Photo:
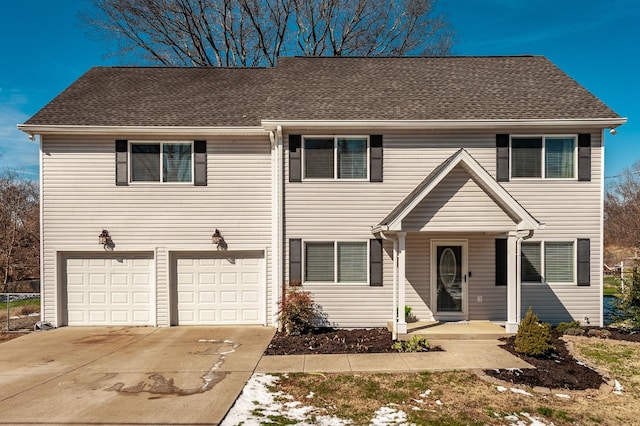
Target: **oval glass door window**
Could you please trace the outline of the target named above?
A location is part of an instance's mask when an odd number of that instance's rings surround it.
[[[457,269],[457,260],[455,254],[451,248],[446,248],[442,253],[439,262],[439,267],[440,279],[443,284],[448,288],[452,287],[456,281]]]

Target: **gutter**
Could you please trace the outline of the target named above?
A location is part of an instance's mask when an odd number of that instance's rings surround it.
[[[614,128],[626,123],[628,118],[587,118],[583,119],[541,119],[537,120],[515,119],[498,120],[490,119],[468,120],[277,120],[261,120],[263,129],[275,129],[278,125],[287,127],[312,129],[329,127],[336,128],[369,129],[375,128],[396,129],[479,129],[495,130],[497,128],[532,127],[581,127]]]
[[[136,136],[250,136],[269,136],[269,131],[263,127],[259,126],[251,127],[216,127],[178,126],[95,126],[73,125],[41,125],[19,124],[16,128],[30,135],[71,135],[94,136],[111,136],[126,135],[127,137]]]

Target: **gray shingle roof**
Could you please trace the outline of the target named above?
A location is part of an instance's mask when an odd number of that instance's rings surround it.
[[[481,120],[486,119],[509,120],[620,118],[616,113],[545,58],[538,56],[512,56],[508,57],[486,57],[316,58],[290,57],[280,58],[276,68],[197,68],[99,67],[91,69],[25,123],[32,125],[155,126],[259,126],[261,119],[276,120]]]

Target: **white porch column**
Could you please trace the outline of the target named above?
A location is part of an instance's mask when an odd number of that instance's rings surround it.
[[[397,341],[398,334],[397,330],[398,316],[398,302],[397,304],[398,296],[398,245],[397,240],[393,239],[393,295],[392,310],[393,308],[392,316],[393,320],[392,325],[392,339]]]
[[[397,332],[400,334],[407,334],[407,326],[404,308],[406,301],[406,293],[405,289],[406,285],[406,274],[405,257],[406,251],[405,246],[406,232],[398,232],[398,283],[399,287],[398,296],[398,315]]]
[[[517,270],[518,266],[517,239],[517,231],[511,231],[508,233],[507,246],[507,320],[505,326],[506,333],[517,333],[519,321],[518,314],[518,300],[519,286]]]

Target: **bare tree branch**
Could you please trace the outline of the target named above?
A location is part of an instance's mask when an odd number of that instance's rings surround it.
[[[278,56],[284,54],[299,54],[307,56],[331,55],[336,56],[357,55],[362,56],[447,55],[452,45],[452,34],[446,21],[434,13],[435,0],[94,0],[95,13],[82,17],[92,31],[118,41],[118,54],[141,62],[183,66],[273,66]]]

